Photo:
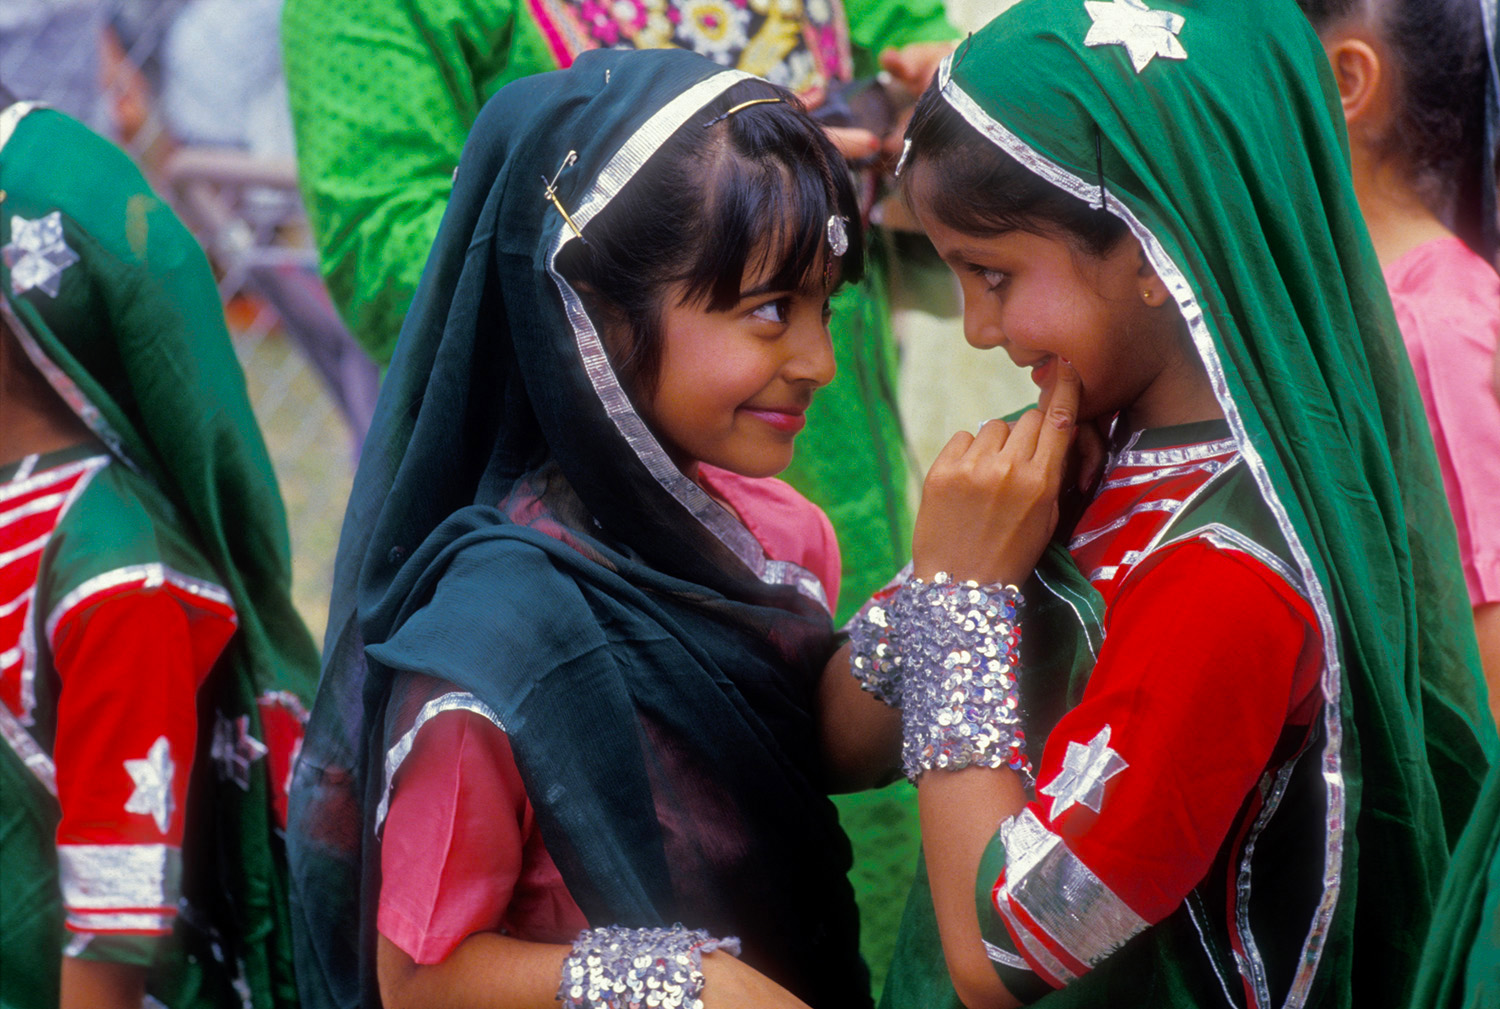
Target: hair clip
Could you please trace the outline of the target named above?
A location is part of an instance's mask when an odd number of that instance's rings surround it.
[[[833,256],[838,257],[844,256],[848,249],[847,218],[841,215],[835,214],[829,217],[826,226],[826,237]]]
[[[704,128],[708,128],[744,109],[756,105],[774,103],[781,103],[784,99],[777,97],[771,98],[762,98],[745,101],[729,109],[705,123]]]
[[[1102,162],[1102,133],[1096,125],[1095,139],[1096,143],[1096,165],[1098,188],[1099,193],[1097,206],[1091,203],[1092,208],[1096,210],[1103,210],[1106,206],[1106,194]]]
[[[575,163],[577,159],[577,154],[575,150],[570,150],[550,182],[544,176],[540,177],[545,185],[545,197],[552,202],[570,228],[584,244],[588,244],[581,231],[562,204],[556,192],[556,183],[563,171]]]
[[[906,168],[912,145],[912,141],[910,137],[906,137],[903,142],[903,146],[901,154],[892,173],[892,178],[899,179]]]

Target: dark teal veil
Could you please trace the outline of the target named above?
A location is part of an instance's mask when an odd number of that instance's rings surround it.
[[[577,294],[553,268],[560,249],[579,237],[545,191],[555,177],[557,200],[581,231],[677,128],[700,128],[706,106],[744,76],[686,52],[585,52],[570,69],[518,81],[494,96],[477,121],[458,166],[452,197],[381,394],[342,531],[321,688],[294,787],[290,843],[303,999],[309,1006],[377,1004],[371,958],[384,764],[424,674],[477,699],[507,731],[548,849],[591,924],[684,924],[743,937],[748,960],[816,1006],[869,1004],[847,871],[848,846],[812,773],[816,756],[812,703],[818,673],[832,648],[831,622],[805,571],[767,558],[745,528],[675,468],[625,397]]]

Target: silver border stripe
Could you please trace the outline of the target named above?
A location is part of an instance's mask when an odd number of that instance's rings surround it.
[[[173,910],[153,913],[129,912],[67,912],[66,923],[70,930],[98,933],[137,933],[162,934],[171,932],[177,911]]]
[[[71,912],[98,911],[142,911],[154,908],[164,912],[176,909],[176,894],[167,891],[176,888],[180,854],[176,848],[163,844],[118,845],[110,844],[59,844],[57,848],[60,882],[64,905]]]
[[[1134,486],[1159,480],[1199,472],[1216,473],[1227,464],[1213,458],[1201,462],[1153,470],[1124,477],[1108,480],[1101,484],[1098,493],[1123,487]]]
[[[1125,221],[1142,245],[1149,262],[1170,290],[1204,363],[1213,391],[1237,444],[1300,569],[1323,636],[1325,656],[1323,679],[1325,744],[1322,761],[1326,790],[1323,894],[1306,937],[1285,1005],[1289,1009],[1298,1009],[1306,1003],[1319,964],[1340,890],[1345,824],[1345,789],[1342,772],[1341,675],[1337,630],[1328,600],[1315,568],[1271,482],[1267,466],[1248,436],[1243,416],[1229,392],[1226,373],[1196,293],[1160,242],[1119,198],[1107,202],[1111,212]],[[947,66],[940,70],[942,95],[968,122],[1031,171],[1081,200],[1089,201],[1096,184],[1079,178],[1044,157],[987,114],[972,98],[948,78]]]
[[[41,551],[45,546],[51,534],[51,529],[28,542],[5,552],[0,552],[0,567],[3,567],[19,559]]]
[[[1133,467],[1146,466],[1159,467],[1174,466],[1236,452],[1239,448],[1231,438],[1217,441],[1162,450],[1123,450],[1116,460],[1114,465]]]
[[[1041,584],[1050,592],[1069,606],[1075,614],[1084,633],[1085,642],[1096,663],[1098,659],[1098,651],[1088,633],[1088,626],[1074,599],[1049,583],[1038,570],[1033,572]],[[1104,635],[1102,615],[1095,613],[1091,604],[1089,608],[1100,631],[1101,638],[1099,648],[1103,647]]]
[[[110,457],[105,454],[75,461],[34,474],[24,479],[16,480],[0,485],[0,503],[28,494],[55,483],[61,483],[81,473],[92,470],[96,470],[109,462]]]
[[[36,742],[17,717],[6,704],[0,702],[0,735],[48,792],[55,797],[57,793],[54,764],[51,758]]]
[[[32,453],[24,458],[18,467],[16,473],[12,475],[12,480],[19,482],[28,479],[33,473],[41,455],[37,453]]]
[[[394,777],[413,747],[417,733],[425,723],[440,714],[450,711],[468,711],[484,717],[503,732],[508,731],[497,713],[470,692],[450,692],[425,703],[418,713],[412,725],[388,751],[384,763],[385,776],[381,799],[377,807],[373,829],[373,833],[379,833],[388,812]]]
[[[122,440],[105,419],[100,411],[65,372],[54,363],[41,349],[35,338],[15,312],[4,292],[0,290],[0,315],[11,329],[30,360],[69,407],[115,456],[132,468],[136,468],[124,450]]]
[[[1219,982],[1229,1009],[1239,1009],[1237,1002],[1231,993],[1228,983],[1220,969],[1220,965],[1209,947],[1204,927],[1199,920],[1199,909],[1195,907],[1193,901],[1198,896],[1196,892],[1191,893],[1185,903],[1189,919],[1193,925],[1205,952],[1205,956]]]
[[[985,940],[982,941],[987,957],[992,961],[1014,969],[1035,973],[1030,964],[1022,957]]]
[[[601,340],[576,293],[556,269],[555,262],[564,245],[578,237],[571,227],[560,228],[546,266],[558,289],[575,336],[582,363],[609,417],[656,481],[747,566],[756,578],[768,584],[788,584],[809,595],[809,574],[789,561],[770,566],[760,545],[746,527],[676,467],[635,410],[613,370]],[[580,231],[611,201],[648,160],[693,114],[737,82],[755,78],[741,71],[725,70],[694,85],[654,113],[606,164],[572,216]],[[827,608],[827,599],[821,591],[812,597]]]
[[[109,457],[101,455],[88,458],[33,477],[25,482],[38,488],[49,486],[48,480],[77,477],[45,538],[49,540],[72,506],[84,493],[97,475],[109,463]],[[19,645],[22,650],[22,665],[20,675],[20,701],[22,708],[19,719],[21,725],[30,726],[34,720],[32,715],[36,706],[36,640],[35,633],[36,611],[34,605],[26,607],[23,619],[23,626]],[[66,472],[66,477],[58,475]]]
[[[0,528],[50,510],[62,504],[66,499],[66,492],[59,492],[35,498],[25,504],[0,513]]]
[[[1102,536],[1122,528],[1132,519],[1141,514],[1165,512],[1171,514],[1181,508],[1182,502],[1176,499],[1150,499],[1134,505],[1122,516],[1100,527],[1075,536],[1067,543],[1070,551],[1077,550]]]
[[[1007,858],[1006,880],[1002,892],[1027,912],[1033,921],[1076,960],[1093,968],[1149,924],[1106,886],[1103,881],[1027,808],[1022,811],[1005,842]],[[1012,859],[1012,842],[1017,846],[1016,858]]]
[[[44,103],[31,101],[18,101],[0,110],[0,150],[8,143],[22,119],[36,109],[49,107]]]
[[[1055,957],[1017,916],[1008,904],[1006,889],[1002,888],[995,903],[1011,931],[1013,937],[1032,961],[1040,967],[1040,972],[1033,968],[1033,972],[1046,975],[1055,983],[1067,985],[1079,978]]]
[[[217,584],[186,575],[160,562],[130,565],[97,575],[76,587],[55,604],[46,621],[45,628],[47,641],[53,644],[58,625],[70,613],[82,604],[91,605],[99,601],[96,597],[135,587],[150,589],[169,586],[200,600],[228,610],[228,618],[237,624],[232,599],[227,590]]]

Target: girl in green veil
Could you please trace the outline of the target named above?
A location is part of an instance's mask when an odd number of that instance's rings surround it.
[[[1493,749],[1451,526],[1413,381],[1349,183],[1346,142],[1321,47],[1293,3],[1195,4],[1133,0],[1023,0],[959,48],[913,116],[903,177],[915,212],[963,285],[968,341],[1003,349],[1043,387],[1042,411],[956,437],[928,475],[914,543],[914,576],[868,605],[853,626],[853,668],[867,688],[903,707],[903,763],[918,785],[929,886],[912,895],[885,1002],[937,1006],[959,996],[966,1005],[1403,1006],[1452,842],[1465,821]],[[1101,475],[1066,472],[1073,418],[1104,428],[1110,455]]]

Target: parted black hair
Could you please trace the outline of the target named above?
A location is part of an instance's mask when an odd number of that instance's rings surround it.
[[[935,80],[918,100],[905,135],[911,145],[902,180],[910,180],[917,165],[926,165],[942,184],[928,187],[923,195],[924,203],[942,223],[966,234],[985,236],[1011,231],[1058,234],[1096,257],[1108,253],[1129,231],[1124,222],[1106,210],[1098,209],[1042,179],[986,139],[941,97]],[[909,200],[910,186],[904,188]]]
[[[860,217],[848,169],[841,155],[791,92],[762,81],[749,79],[733,85],[693,116],[654,154],[604,210],[585,227],[586,243],[570,242],[558,267],[582,293],[593,319],[628,342],[610,349],[615,369],[628,390],[650,394],[658,377],[662,348],[661,322],[669,287],[682,284],[682,304],[702,302],[713,312],[738,304],[745,275],[766,272],[770,289],[796,291],[822,286],[826,270],[843,281],[857,281],[863,274],[863,244]],[[835,265],[829,262],[827,223],[834,214],[846,218],[848,250]],[[778,98],[779,102],[753,105],[721,119],[726,110],[758,98]]]
[[[1485,138],[1484,120],[1488,67],[1483,24],[1478,0],[1297,0],[1303,11],[1319,34],[1345,16],[1368,14],[1392,61],[1398,86],[1392,129],[1377,144],[1374,154],[1406,166],[1417,193],[1438,215],[1449,218],[1463,238],[1473,246],[1478,239]]]

